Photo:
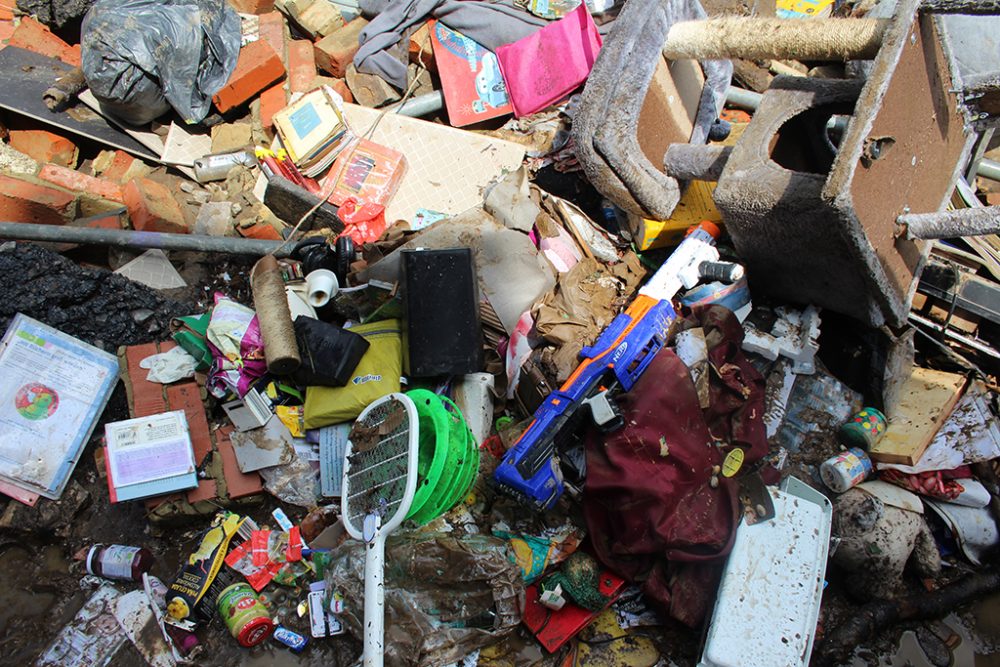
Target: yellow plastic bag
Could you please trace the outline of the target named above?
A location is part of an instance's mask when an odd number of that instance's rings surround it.
[[[400,391],[400,378],[402,371],[402,349],[401,322],[395,318],[353,327],[349,330],[362,336],[371,343],[346,386],[340,387],[312,386],[307,388],[304,406],[304,425],[306,429],[313,429],[352,420],[373,401],[388,394]]]

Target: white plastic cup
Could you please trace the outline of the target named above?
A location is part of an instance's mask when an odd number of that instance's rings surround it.
[[[339,291],[339,283],[337,277],[334,272],[327,269],[317,269],[308,274],[306,278],[307,294],[307,300],[309,304],[315,308],[320,308],[326,305]]]

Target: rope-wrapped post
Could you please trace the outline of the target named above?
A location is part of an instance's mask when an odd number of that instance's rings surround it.
[[[746,17],[725,17],[705,20],[678,22],[670,28],[662,53],[669,59],[725,59],[738,58],[754,60],[779,59],[791,59],[825,61],[840,61],[873,59],[879,50],[889,19],[858,19],[840,18],[794,21],[772,18]]]
[[[1000,206],[989,206],[920,214],[905,214],[897,217],[897,223],[905,227],[906,237],[910,239],[938,239],[993,234],[1000,233]]]
[[[268,370],[277,375],[288,375],[298,369],[301,364],[301,357],[299,351],[279,265],[275,257],[270,254],[258,260],[251,272],[251,283],[255,307],[263,340],[265,358]]]
[[[1000,14],[1000,0],[922,0],[919,11],[929,13],[954,14],[981,15],[991,15]]]

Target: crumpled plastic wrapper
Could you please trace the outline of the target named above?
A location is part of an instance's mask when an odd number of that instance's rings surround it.
[[[318,500],[322,497],[318,469],[309,462],[296,455],[288,464],[264,468],[257,471],[262,477],[265,489],[272,495],[287,503],[310,509],[317,506]]]
[[[146,379],[151,382],[167,384],[186,378],[194,377],[198,361],[181,347],[175,347],[166,352],[151,355],[140,361],[140,367],[149,370]]]
[[[507,541],[487,535],[452,535],[441,533],[417,533],[389,537],[387,542],[384,574],[385,594],[385,664],[391,667],[406,666],[431,667],[456,662],[475,650],[494,644],[509,633],[519,624],[524,603],[524,587],[520,568],[515,562]],[[363,638],[365,547],[360,541],[350,540],[338,548],[325,576],[328,592],[338,591],[344,595],[345,609],[340,617],[354,637]]]

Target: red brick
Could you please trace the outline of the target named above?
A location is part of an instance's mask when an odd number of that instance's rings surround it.
[[[289,76],[288,80],[290,92],[294,93],[298,92],[303,93],[310,91],[310,84],[317,74],[316,63],[313,42],[306,40],[296,40],[289,43],[288,52],[288,70]]]
[[[288,63],[287,58],[287,53],[286,26],[284,17],[280,12],[274,11],[259,16],[259,38],[267,43],[278,54],[286,68]]]
[[[123,189],[121,185],[105,179],[87,175],[78,171],[55,164],[45,164],[38,175],[40,179],[53,183],[69,190],[80,192],[86,192],[115,202],[124,203]]]
[[[153,231],[171,233],[188,233],[189,229],[186,224],[181,209],[168,188],[150,179],[141,178],[132,180],[124,187],[124,198],[133,228],[140,231]]]
[[[237,227],[238,231],[243,237],[264,240],[281,240],[281,236],[278,232],[272,225],[263,223],[257,223],[248,227]]]
[[[274,10],[274,0],[228,0],[229,4],[238,12],[246,14],[265,14]]]
[[[123,185],[134,178],[145,177],[151,172],[151,168],[139,159],[121,150],[112,151],[102,151],[94,161],[92,167],[92,174]]]
[[[77,196],[59,188],[51,187],[47,185],[5,175],[0,175],[0,219],[11,222],[19,222],[62,225],[75,218],[77,209]]]
[[[311,90],[325,85],[329,86],[341,96],[346,103],[351,103],[355,100],[345,80],[326,76],[316,76],[311,85]]]
[[[187,501],[192,504],[205,500],[211,500],[218,497],[217,482],[213,479],[199,480],[197,488],[187,492]]]
[[[56,164],[71,168],[75,168],[78,157],[78,148],[72,141],[60,135],[44,130],[10,130],[10,145],[17,150],[28,155],[38,162]]]
[[[11,38],[14,32],[15,27],[12,21],[4,14],[4,10],[0,9],[0,41],[5,42]]]
[[[78,68],[81,64],[81,54],[79,45],[71,46],[55,35],[44,25],[29,17],[22,17],[7,45],[23,48],[45,56],[57,59]]]
[[[242,47],[236,67],[229,80],[221,90],[214,95],[213,101],[220,112],[225,113],[239,106],[284,77],[285,69],[279,56],[266,42],[259,40]]]
[[[215,434],[217,450],[222,457],[223,471],[227,488],[227,494],[230,499],[235,499],[263,492],[263,487],[258,473],[244,473],[240,471],[230,438],[233,428],[225,427],[217,430]]]
[[[359,37],[361,32],[368,23],[365,19],[359,17],[351,21],[339,29],[315,43],[315,62],[318,67],[336,77],[341,78],[345,76],[347,68],[351,63],[359,47]]]
[[[162,385],[147,380],[148,370],[140,367],[140,361],[158,352],[155,342],[142,345],[130,346],[125,349],[126,363],[126,369],[132,389],[132,418],[143,417],[162,413],[167,410],[167,404],[164,398]]]
[[[272,129],[274,125],[272,117],[287,105],[287,97],[284,85],[279,83],[264,91],[260,96],[260,114],[262,127],[267,130]]]
[[[183,410],[186,417],[196,465],[200,465],[211,450],[212,445],[208,423],[201,397],[199,385],[193,381],[186,381],[166,386],[167,403],[169,410]]]

